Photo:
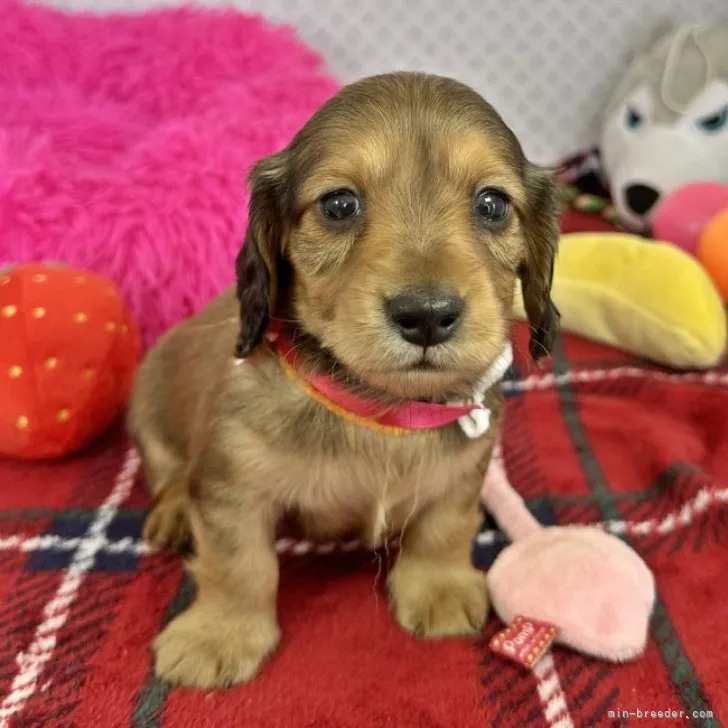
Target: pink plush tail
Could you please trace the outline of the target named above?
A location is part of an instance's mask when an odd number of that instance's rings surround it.
[[[481,493],[482,502],[495,519],[502,530],[514,541],[525,537],[541,529],[541,526],[528,510],[523,500],[516,492],[510,483],[507,476],[500,441],[495,447],[487,475]]]

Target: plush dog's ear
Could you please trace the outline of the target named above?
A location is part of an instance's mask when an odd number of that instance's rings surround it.
[[[262,159],[254,166],[249,177],[250,196],[248,225],[245,240],[236,260],[237,294],[240,305],[240,328],[235,354],[240,359],[250,355],[261,342],[276,308],[281,284],[279,277],[281,264],[282,241],[285,231],[285,185],[288,174],[285,151]]]
[[[558,332],[560,315],[550,297],[553,275],[554,262],[558,247],[560,206],[555,182],[550,172],[529,164],[527,171],[527,206],[523,221],[526,245],[526,255],[520,269],[524,306],[531,329],[530,354],[535,361],[550,353],[555,338]]]

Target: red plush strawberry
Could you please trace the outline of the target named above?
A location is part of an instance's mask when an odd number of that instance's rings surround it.
[[[74,452],[89,442],[112,422],[124,406],[140,354],[139,332],[119,292],[109,280],[92,272],[39,264],[25,264],[0,272],[0,454],[30,459],[55,457]]]

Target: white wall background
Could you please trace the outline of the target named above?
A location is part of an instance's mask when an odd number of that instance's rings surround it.
[[[301,38],[324,55],[332,72],[344,82],[361,76],[398,69],[421,70],[452,75],[476,88],[497,108],[520,137],[528,154],[536,161],[547,163],[595,141],[601,108],[632,51],[641,47],[659,23],[666,19],[682,22],[728,19],[728,0],[509,0],[365,0],[335,3],[331,0],[198,0],[198,5],[233,6],[245,11],[259,12],[274,20],[295,25]],[[63,9],[106,11],[131,11],[176,4],[175,0],[44,0]]]

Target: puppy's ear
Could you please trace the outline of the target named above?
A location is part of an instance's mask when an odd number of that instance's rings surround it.
[[[276,308],[281,285],[279,277],[282,260],[282,244],[287,216],[286,203],[287,158],[284,151],[262,159],[254,166],[249,177],[250,195],[248,224],[245,240],[236,260],[237,294],[240,305],[240,328],[235,354],[240,359],[250,355],[261,342]]]
[[[550,297],[553,275],[554,262],[558,247],[560,206],[555,182],[550,172],[530,164],[527,169],[527,208],[523,220],[526,246],[526,255],[520,269],[524,306],[531,329],[530,354],[535,361],[550,353],[555,338],[558,332],[560,315]]]

